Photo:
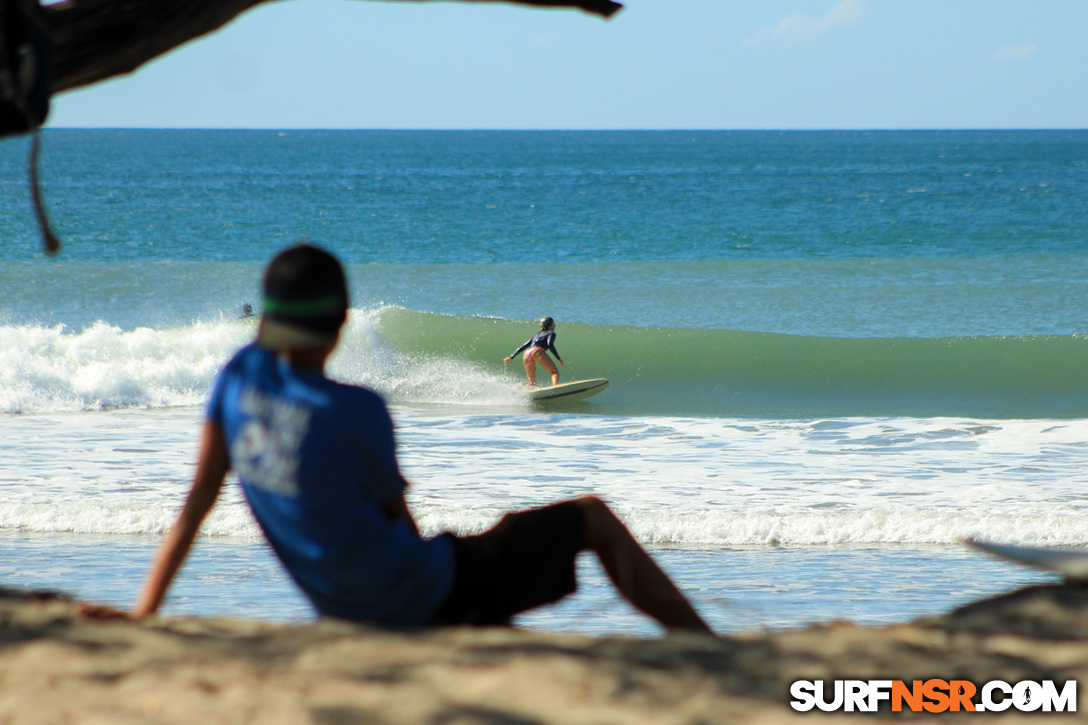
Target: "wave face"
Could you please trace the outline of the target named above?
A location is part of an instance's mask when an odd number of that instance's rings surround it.
[[[601,396],[562,409],[611,415],[684,415],[775,418],[806,418],[830,416],[961,416],[979,418],[1074,418],[1088,416],[1088,337],[1080,335],[920,338],[837,338],[734,331],[571,324],[559,324],[557,346],[567,365],[561,371],[564,380],[607,376],[613,386]],[[219,367],[253,335],[253,321],[229,320],[158,330],[147,327],[125,330],[99,322],[80,331],[33,325],[0,327],[0,412],[13,413],[91,410],[130,407],[172,407],[202,404]],[[520,359],[504,369],[501,361],[534,331],[533,322],[427,313],[396,307],[354,310],[329,374],[375,388],[393,404],[466,406],[503,409],[528,407]]]
[[[1007,337],[900,338],[838,338],[730,331],[563,324],[558,328],[557,349],[565,358],[564,380],[608,376],[614,387],[586,404],[603,413],[629,415],[652,414],[789,418],[831,416],[931,416],[952,415],[985,418],[1080,417],[1088,414],[1088,337],[1051,335]],[[382,338],[414,360],[463,360],[471,367],[492,368],[533,330],[532,323],[427,314],[391,307],[375,317]],[[521,374],[520,364],[513,364],[514,377]]]

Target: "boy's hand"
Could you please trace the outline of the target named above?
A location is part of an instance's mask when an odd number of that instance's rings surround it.
[[[78,612],[81,617],[100,620],[117,620],[121,619],[130,620],[136,620],[137,618],[133,613],[117,609],[109,606],[83,603]]]

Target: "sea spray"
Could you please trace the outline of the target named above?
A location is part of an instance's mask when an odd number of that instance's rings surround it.
[[[19,413],[92,410],[128,407],[172,407],[198,404],[204,399],[216,372],[227,357],[253,333],[240,322],[233,323],[200,323],[184,328],[157,330],[143,327],[128,331],[99,322],[79,331],[70,331],[63,326],[0,326],[0,413]]]

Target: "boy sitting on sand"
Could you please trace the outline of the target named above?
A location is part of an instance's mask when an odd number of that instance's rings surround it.
[[[194,483],[180,515],[161,548],[133,616],[155,614],[232,468],[237,473],[247,500],[265,536],[292,577],[321,615],[383,625],[507,625],[515,614],[559,599],[576,590],[575,559],[580,550],[594,551],[622,596],[667,628],[710,632],[691,605],[602,501],[588,497],[507,515],[494,528],[480,535],[421,537],[405,499],[406,485],[396,462],[392,421],[380,396],[366,388],[335,382],[323,376],[326,362],[336,347],[350,301],[342,266],[330,253],[302,243],[278,254],[268,266],[264,279],[264,308],[256,341],[240,350],[220,373],[211,394]]]

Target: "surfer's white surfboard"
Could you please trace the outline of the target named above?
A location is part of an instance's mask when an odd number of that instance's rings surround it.
[[[553,386],[533,388],[528,395],[535,402],[546,402],[580,400],[600,393],[609,386],[609,380],[604,378],[597,378],[564,383]]]
[[[1019,563],[1061,574],[1068,582],[1088,583],[1088,548],[1074,548],[1044,547],[1000,544],[976,540],[966,539],[965,543],[985,552]]]

